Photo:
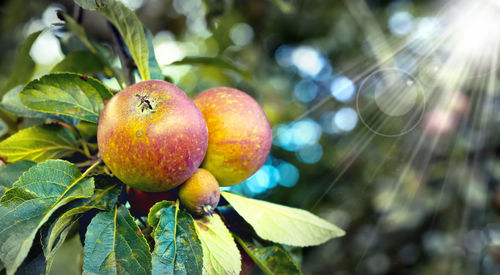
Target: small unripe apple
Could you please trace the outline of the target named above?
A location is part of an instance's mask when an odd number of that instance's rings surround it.
[[[175,201],[177,198],[176,189],[166,191],[162,192],[146,192],[135,189],[131,187],[127,186],[126,189],[128,201],[135,215],[142,216],[147,216],[151,207],[158,202],[165,200],[171,201]]]
[[[194,173],[201,163],[206,153],[208,133],[206,124],[202,115],[189,97],[181,90],[168,82],[157,80],[149,80],[130,86],[113,96],[107,104],[101,114],[98,126],[98,144],[99,150],[105,163],[117,178],[133,188],[148,192],[157,192],[170,190],[188,179]]]
[[[193,176],[179,187],[178,196],[181,203],[187,210],[194,214],[202,216],[212,214],[215,209],[216,208],[220,198],[219,184],[213,175],[207,170],[199,168]]]
[[[267,118],[261,107],[251,96],[237,89],[222,87],[205,90],[193,100],[202,113],[207,124],[209,135],[207,153],[202,166],[213,174],[221,186],[229,186],[237,184],[254,174],[265,162],[270,152],[272,141],[271,129]]]

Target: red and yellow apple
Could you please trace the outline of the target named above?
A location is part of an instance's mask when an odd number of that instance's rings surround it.
[[[168,82],[157,80],[149,80],[132,85],[114,95],[106,105],[100,117],[98,128],[98,147],[104,161],[115,176],[128,185],[141,191],[152,192],[166,191],[176,187],[192,176],[203,160],[206,152],[208,135],[205,121],[202,115],[191,99],[180,89]]]
[[[193,100],[204,116],[208,129],[208,146],[206,155],[202,166],[214,175],[220,186],[229,186],[237,184],[254,174],[265,162],[269,154],[272,142],[272,132],[267,118],[261,107],[251,96],[237,89],[224,87],[220,87],[205,90]]]

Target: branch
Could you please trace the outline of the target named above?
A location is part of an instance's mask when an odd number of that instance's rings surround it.
[[[79,24],[81,24],[83,20],[83,9],[79,6],[76,4],[74,4],[73,14],[73,18],[75,18],[75,21]]]
[[[122,70],[127,86],[133,84],[135,78],[133,72],[134,72],[135,64],[131,57],[127,53],[126,47],[117,28],[113,24],[108,21],[108,25],[109,25],[111,29],[113,42],[116,50],[120,59]]]

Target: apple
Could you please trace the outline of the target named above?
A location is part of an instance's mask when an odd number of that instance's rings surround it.
[[[220,199],[220,194],[219,185],[213,175],[207,170],[200,168],[196,172],[191,178],[180,186],[178,194],[180,202],[185,208],[193,214],[201,216],[212,214],[217,206]]]
[[[230,186],[242,182],[256,172],[265,162],[270,152],[272,141],[271,129],[267,118],[261,107],[251,96],[237,89],[224,87],[219,87],[205,90],[193,100],[202,113],[208,126],[208,148],[202,167],[211,172],[217,180],[220,186]]]
[[[190,178],[202,162],[206,152],[208,135],[206,123],[202,115],[193,102],[182,90],[167,82],[158,80],[149,80],[132,85],[114,95],[106,105],[100,116],[97,135],[98,147],[104,162],[114,175],[126,184],[138,190],[149,192],[157,192],[166,191],[174,188]]]
[[[146,192],[135,189],[131,187],[127,186],[126,189],[127,197],[131,207],[134,214],[138,216],[147,216],[149,213],[151,207],[158,202],[165,200],[171,201],[175,201],[177,199],[177,195],[175,189],[167,191],[161,192]]]

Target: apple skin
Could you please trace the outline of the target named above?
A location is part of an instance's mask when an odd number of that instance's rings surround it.
[[[220,199],[220,189],[217,181],[211,173],[205,169],[199,168],[192,177],[179,187],[178,196],[182,205],[191,213],[199,216],[210,215],[216,208]]]
[[[176,189],[162,192],[146,192],[135,189],[128,186],[127,185],[126,190],[128,201],[130,203],[132,212],[137,216],[147,216],[151,207],[158,202],[165,200],[172,201],[176,201],[177,197]]]
[[[209,133],[207,153],[202,166],[214,175],[220,186],[230,186],[242,182],[256,172],[265,162],[270,152],[272,141],[272,132],[267,118],[261,107],[251,96],[237,89],[224,87],[219,87],[205,90],[193,100],[202,113],[207,124]]]
[[[114,95],[106,105],[100,116],[97,137],[99,150],[105,163],[115,176],[128,185],[139,190],[149,192],[157,192],[166,191],[176,187],[188,179],[196,170],[202,162],[206,152],[208,135],[206,124],[202,115],[193,102],[182,90],[167,82],[158,80],[149,80],[132,85]]]

